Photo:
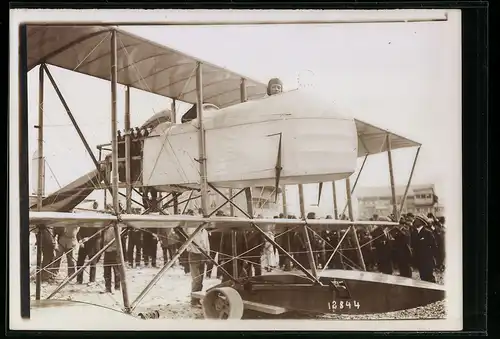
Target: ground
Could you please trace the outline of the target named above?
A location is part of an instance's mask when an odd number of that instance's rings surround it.
[[[134,310],[133,314],[158,310],[161,318],[178,319],[203,319],[202,308],[192,307],[190,303],[191,275],[185,274],[180,266],[176,265],[164,273],[159,280]],[[87,284],[88,280],[88,268],[84,273],[84,284],[82,285],[71,282],[52,298],[56,299],[82,301],[115,309],[120,310],[123,304],[121,291],[116,291],[112,294],[104,293],[104,284],[102,261],[97,265],[97,282],[92,285]],[[427,306],[403,311],[373,315],[340,315],[306,316],[320,319],[428,319],[445,318],[445,309],[444,300]],[[133,302],[160,269],[156,268],[128,268],[126,272],[129,300]],[[63,259],[59,276],[55,283],[43,283],[41,289],[41,299],[46,298],[66,276],[66,266],[65,259]],[[218,278],[204,279],[204,290],[220,282]],[[245,312],[245,318],[271,318],[267,315]],[[35,280],[32,276],[31,287],[31,299],[35,300]],[[287,318],[306,317],[303,315],[286,314]],[[438,283],[442,283],[442,274],[437,274]],[[272,317],[274,318],[283,318],[283,315]],[[418,278],[418,273],[415,273],[415,278]],[[162,258],[159,251],[158,258]],[[163,264],[161,259],[158,264]]]

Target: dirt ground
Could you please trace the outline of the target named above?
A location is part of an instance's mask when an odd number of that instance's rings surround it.
[[[176,319],[203,319],[202,308],[192,307],[190,303],[191,275],[185,274],[180,265],[175,265],[165,272],[160,279],[134,310],[133,314],[158,310],[161,318]],[[76,284],[76,281],[72,281],[53,297],[53,299],[81,301],[120,310],[123,304],[121,291],[116,291],[112,294],[104,293],[104,284],[102,260],[97,266],[97,278],[94,284],[88,284],[88,267],[84,272],[84,284]],[[272,316],[250,312],[245,313],[245,318],[289,318],[342,319],[430,319],[445,318],[445,302],[441,301],[426,306],[408,310],[374,315],[324,315],[320,316],[291,314]],[[134,301],[144,288],[161,268],[143,268],[127,268],[126,273],[128,292],[130,301]],[[66,276],[66,262],[63,258],[58,278],[52,283],[43,283],[41,287],[41,299],[46,298]],[[33,264],[32,269],[31,290],[31,299],[35,300],[35,284],[34,271],[35,267]],[[220,282],[213,278],[204,280],[204,290]],[[437,273],[438,283],[442,283],[442,275]],[[36,253],[34,249],[32,258],[36,260]],[[162,258],[160,254],[160,249],[157,257]],[[159,266],[163,265],[160,258]],[[418,273],[413,274],[418,278]]]

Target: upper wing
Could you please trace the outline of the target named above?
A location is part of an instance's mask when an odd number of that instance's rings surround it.
[[[111,81],[110,63],[111,47],[110,41],[111,31],[115,30],[117,34],[117,83],[138,89],[193,104],[197,103],[196,94],[196,81],[192,80],[198,61],[203,63],[202,72],[205,102],[223,108],[241,102],[240,89],[241,78],[246,78],[247,94],[249,100],[260,98],[266,94],[267,85],[257,81],[173,49],[148,40],[123,30],[108,26],[48,25],[28,24],[27,29],[27,54],[28,70],[32,69],[42,62],[62,68],[106,80]]]
[[[401,136],[363,121],[356,119],[355,120],[358,136],[358,158],[368,154],[372,155],[388,151],[388,147],[386,140],[387,135],[390,135],[391,141],[391,150],[403,148],[420,146],[421,144],[417,142]]]
[[[89,227],[101,227],[118,220],[125,224],[133,227],[144,228],[173,228],[179,226],[191,228],[195,228],[204,223],[210,223],[209,227],[221,229],[228,228],[250,228],[252,223],[261,226],[272,225],[285,227],[290,227],[304,225],[319,227],[340,228],[352,225],[362,226],[381,225],[395,226],[399,223],[387,222],[359,221],[351,222],[353,221],[327,219],[319,220],[311,219],[306,221],[298,219],[253,219],[238,217],[213,217],[205,218],[200,216],[180,215],[141,215],[123,214],[117,220],[117,216],[95,213],[80,213],[38,212],[30,211],[30,224],[43,225],[51,227],[68,227],[72,226]]]

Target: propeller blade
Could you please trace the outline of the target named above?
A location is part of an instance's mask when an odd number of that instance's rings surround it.
[[[322,194],[323,182],[321,182],[319,183],[318,196],[318,206],[320,205],[321,195]]]

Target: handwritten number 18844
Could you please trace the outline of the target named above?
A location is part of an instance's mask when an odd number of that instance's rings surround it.
[[[360,308],[360,304],[359,302],[355,300],[351,301],[352,300],[347,300],[345,301],[341,300],[339,301],[332,301],[330,305],[330,309],[333,311],[347,309],[351,309],[355,308],[358,309]]]

